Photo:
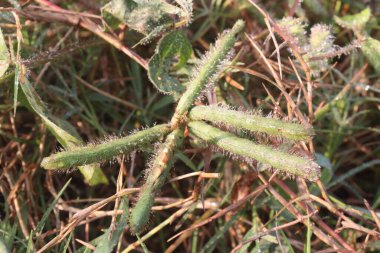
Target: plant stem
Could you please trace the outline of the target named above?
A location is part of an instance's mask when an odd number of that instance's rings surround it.
[[[82,147],[74,147],[67,151],[60,152],[43,159],[41,165],[46,169],[53,169],[66,168],[99,162],[110,159],[116,155],[128,153],[145,145],[157,141],[162,136],[169,133],[170,129],[167,124],[161,124],[148,129],[140,131],[126,137],[109,141],[98,145],[90,145]]]
[[[219,106],[195,106],[190,112],[188,117],[192,120],[206,120],[218,124],[224,124],[239,129],[245,129],[254,132],[262,132],[272,136],[281,137],[297,141],[308,141],[314,133],[312,128],[308,128],[300,124],[296,123],[285,122],[282,120],[255,115],[251,115],[247,113],[229,109]]]
[[[312,181],[318,179],[320,174],[319,165],[309,158],[302,157],[275,150],[267,146],[256,144],[249,140],[238,137],[230,133],[225,132],[219,129],[200,121],[193,121],[188,124],[191,135],[192,134],[208,142],[208,143],[216,146],[231,153],[231,155],[237,154],[239,156],[245,158],[257,160],[262,163],[270,165],[274,168],[289,174],[299,176]]]

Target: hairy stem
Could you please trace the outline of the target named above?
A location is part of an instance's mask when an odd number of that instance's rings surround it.
[[[247,113],[229,109],[218,106],[195,106],[190,112],[188,117],[192,120],[206,120],[218,124],[224,124],[239,129],[245,129],[254,132],[262,132],[272,136],[281,137],[297,141],[308,141],[313,134],[313,128],[308,128],[300,124],[287,122],[284,121],[257,115],[251,115]]]
[[[145,183],[142,187],[139,198],[134,207],[131,213],[130,218],[130,228],[132,233],[137,234],[141,233],[144,229],[149,219],[151,207],[153,206],[154,198],[156,193],[160,191],[161,188],[165,182],[168,174],[174,162],[173,152],[182,138],[182,129],[177,129],[170,133],[167,137],[164,143],[162,143],[159,149],[158,154],[153,161],[151,168],[149,169],[147,178]]]
[[[214,145],[233,154],[239,155],[240,157],[257,160],[262,163],[267,164],[280,171],[305,178],[312,181],[318,179],[320,174],[319,165],[309,158],[301,157],[276,150],[273,149],[267,146],[256,144],[249,140],[243,139],[214,127],[200,121],[191,121],[188,126],[191,134],[206,141],[210,144]]]
[[[219,67],[230,51],[233,47],[236,40],[237,35],[243,31],[244,27],[244,23],[241,19],[235,23],[235,24],[231,30],[222,35],[205,57],[196,76],[189,84],[187,89],[179,101],[174,115],[171,122],[173,127],[177,126],[182,118],[188,111],[192,105],[194,101],[200,94],[205,88],[210,79],[217,73]]]
[[[115,156],[127,153],[146,145],[146,144],[154,142],[164,135],[169,133],[171,128],[166,124],[161,124],[148,129],[137,132],[126,137],[110,141],[96,145],[90,145],[82,147],[76,147],[69,150],[57,153],[43,159],[41,165],[46,169],[57,169],[85,165],[110,159]]]

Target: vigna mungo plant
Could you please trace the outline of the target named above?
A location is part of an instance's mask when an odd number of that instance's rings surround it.
[[[319,166],[313,159],[264,144],[259,144],[252,141],[249,133],[261,134],[291,142],[300,141],[309,141],[313,134],[313,130],[301,124],[231,109],[225,106],[216,105],[202,106],[195,106],[194,101],[201,99],[206,89],[211,88],[231,56],[234,45],[238,37],[244,31],[244,21],[238,20],[230,30],[224,32],[192,71],[191,77],[184,86],[185,90],[178,97],[178,103],[173,116],[168,124],[163,124],[139,131],[124,137],[99,144],[93,144],[66,150],[52,155],[43,159],[42,165],[45,169],[52,170],[74,167],[108,160],[121,154],[126,154],[134,150],[142,150],[151,143],[159,143],[155,149],[155,153],[146,171],[145,183],[141,186],[139,197],[131,211],[129,218],[130,231],[134,234],[141,234],[147,226],[154,199],[166,181],[175,160],[174,151],[180,149],[184,138],[188,137],[203,140],[208,146],[253,165],[253,160],[269,166],[266,167],[278,170],[286,174],[297,176],[313,181],[320,176]],[[149,69],[150,79],[160,80],[160,75],[166,70]],[[151,62],[151,64],[162,61],[159,50],[155,56],[155,62]],[[158,47],[164,50],[165,37],[162,38]],[[175,86],[172,94],[179,91]],[[175,39],[183,39],[183,34]],[[240,132],[246,133],[241,136]],[[173,33],[168,35],[173,37]]]

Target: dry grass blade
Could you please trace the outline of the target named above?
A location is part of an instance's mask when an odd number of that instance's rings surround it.
[[[242,242],[231,251],[233,253],[237,252],[242,246],[246,244],[257,240],[264,236],[276,231],[289,227],[304,221],[311,217],[311,216],[315,214],[315,213],[308,214],[310,215],[300,217],[297,219],[291,222],[278,226],[275,227],[264,232],[259,233],[254,236],[254,237]]]
[[[67,224],[59,233],[56,237],[51,240],[40,249],[36,253],[41,253],[56,245],[62,241],[67,235],[71,233],[80,222],[88,217],[92,213],[100,209],[109,203],[123,196],[131,194],[139,191],[139,188],[127,188],[129,189],[124,189],[109,197],[90,206],[86,208],[81,210],[73,215],[67,223]]]
[[[122,44],[118,38],[103,31],[99,26],[89,19],[88,15],[80,13],[72,12],[67,11],[52,3],[47,0],[37,0],[40,4],[48,6],[46,9],[30,7],[26,12],[19,13],[28,17],[37,18],[44,20],[62,22],[68,23],[75,26],[79,24],[79,26],[92,32],[112,45],[116,48],[124,53],[133,59],[138,63],[144,68],[147,69],[147,62],[129,48]]]
[[[213,221],[214,220],[228,213],[237,209],[242,205],[246,203],[252,198],[256,197],[261,194],[261,192],[265,190],[267,186],[263,185],[259,187],[256,190],[249,194],[244,198],[233,204],[221,210],[214,215],[204,221],[201,222],[189,228],[182,231],[169,239],[167,240],[170,241],[185,233],[193,230]]]

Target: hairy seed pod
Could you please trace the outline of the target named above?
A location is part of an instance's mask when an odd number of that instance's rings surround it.
[[[192,120],[206,120],[216,124],[223,124],[238,129],[244,129],[253,132],[261,132],[276,137],[282,137],[296,141],[308,141],[314,133],[312,128],[308,128],[302,125],[297,123],[285,122],[282,120],[256,115],[251,115],[247,113],[239,111],[228,109],[221,106],[213,106],[197,106],[192,109],[189,114],[189,118]]]
[[[130,229],[133,234],[140,234],[146,227],[147,222],[148,224],[151,209],[153,205],[154,200],[154,196],[159,192],[165,182],[171,168],[174,162],[173,152],[182,138],[182,129],[176,129],[166,137],[165,143],[162,143],[157,153],[157,155],[154,159],[150,169],[148,171],[148,175],[145,183],[142,187],[140,193],[139,198],[131,212],[130,219],[129,218]]]
[[[178,125],[178,122],[182,116],[186,114],[192,105],[194,101],[201,93],[206,87],[206,86],[215,75],[218,71],[219,66],[223,64],[223,62],[233,47],[238,35],[243,31],[244,27],[244,23],[241,19],[235,23],[232,29],[223,33],[221,37],[217,40],[215,44],[210,50],[204,57],[201,64],[198,68],[198,72],[194,75],[194,79],[188,84],[188,88],[182,96],[177,105],[175,113],[172,119],[172,125],[174,126]]]
[[[149,189],[142,189],[139,195],[139,199],[138,200],[134,206],[131,212],[129,219],[130,230],[132,234],[138,234],[142,232],[146,227],[149,221],[151,209],[153,205],[154,201],[154,196]]]
[[[238,137],[230,133],[226,132],[200,121],[191,121],[188,126],[191,134],[206,141],[210,144],[214,145],[233,154],[236,154],[242,157],[256,160],[262,163],[270,165],[274,168],[286,173],[297,176],[313,181],[319,178],[320,174],[320,166],[315,162],[309,158],[293,155],[273,149],[267,146],[256,144],[249,140]]]
[[[149,143],[155,142],[164,135],[169,133],[171,128],[166,124],[161,124],[145,130],[139,131],[123,138],[112,140],[96,145],[91,145],[80,147],[76,147],[69,150],[57,153],[43,159],[40,165],[44,168],[50,170],[54,169],[67,168],[104,161],[112,158],[118,155],[127,153],[144,146]]]

